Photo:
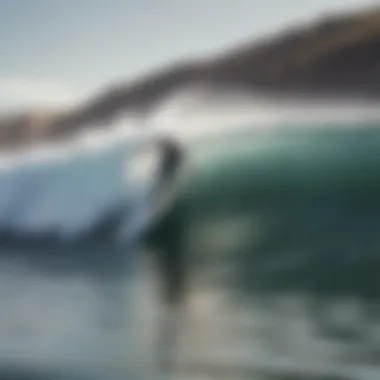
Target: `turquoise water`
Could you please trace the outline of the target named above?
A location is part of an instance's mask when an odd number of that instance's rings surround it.
[[[293,378],[305,378],[312,373],[327,379],[330,374],[346,379],[379,378],[380,370],[377,359],[380,347],[380,316],[379,309],[380,287],[377,275],[380,268],[378,228],[380,220],[380,132],[376,125],[326,125],[319,128],[285,128],[280,134],[272,132],[235,131],[231,136],[200,141],[189,147],[189,160],[181,179],[177,196],[144,242],[154,251],[167,250],[176,257],[170,270],[185,277],[179,289],[182,311],[180,316],[172,315],[180,323],[179,338],[174,348],[175,378],[226,378],[230,379],[279,378],[291,372]],[[40,256],[35,249],[23,249],[20,261],[9,260],[9,251],[1,253],[1,328],[0,353],[4,363],[26,363],[38,368],[69,368],[76,373],[71,378],[81,378],[84,371],[92,378],[143,375],[158,378],[156,361],[164,347],[156,347],[161,327],[158,317],[161,307],[156,263],[136,270],[122,272],[116,258],[123,256],[99,244],[99,234],[88,234],[92,244],[83,239],[82,248],[73,255],[49,256],[49,251]],[[106,231],[118,221],[111,217],[101,222],[101,231]],[[114,278],[100,269],[107,265],[119,274]],[[142,249],[138,256],[157,260],[160,256],[146,255]],[[33,267],[27,265],[23,258],[35,258]],[[52,267],[61,267],[67,264],[66,271],[53,271]],[[80,198],[76,206],[80,214]]]
[[[318,128],[288,128],[282,133],[234,133],[232,137],[199,142],[188,176],[173,211],[168,214],[166,228],[161,226],[160,246],[180,251],[185,259],[187,283],[183,290],[185,307],[183,352],[184,371],[209,372],[217,376],[227,370],[236,375],[260,373],[304,373],[334,374],[346,379],[363,379],[367,376],[379,376],[378,357],[380,346],[380,283],[377,279],[380,266],[380,242],[378,232],[380,224],[380,132],[376,125],[356,125],[349,126],[329,125]]]

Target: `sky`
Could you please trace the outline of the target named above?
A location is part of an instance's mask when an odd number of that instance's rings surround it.
[[[259,38],[298,23],[305,23],[324,14],[351,8],[367,6],[370,0],[0,0],[0,111],[17,108],[38,106],[59,107],[72,104],[96,93],[113,83],[132,80],[166,64],[220,52],[236,44]]]

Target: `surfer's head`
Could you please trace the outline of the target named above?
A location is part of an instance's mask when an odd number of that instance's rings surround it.
[[[161,136],[158,140],[158,146],[165,151],[169,150],[170,149],[176,149],[180,150],[180,144],[178,140],[171,136]]]

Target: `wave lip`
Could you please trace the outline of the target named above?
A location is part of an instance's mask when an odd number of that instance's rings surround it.
[[[62,240],[71,240],[82,235],[90,234],[92,229],[99,229],[99,224],[118,217],[121,223],[121,214],[127,217],[127,210],[132,203],[140,204],[146,195],[149,183],[142,188],[129,173],[130,169],[127,164],[152,144],[154,140],[151,135],[142,133],[138,134],[127,133],[125,129],[120,128],[112,133],[83,135],[69,143],[58,145],[42,145],[17,154],[0,156],[1,165],[0,170],[0,247],[3,240],[16,240],[22,236],[50,236],[57,235]]]

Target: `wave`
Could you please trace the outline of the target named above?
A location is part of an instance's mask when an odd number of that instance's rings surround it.
[[[85,236],[93,238],[103,236],[108,228],[110,219],[118,221],[119,225],[127,221],[133,205],[136,213],[136,205],[141,205],[149,190],[149,175],[142,180],[134,178],[133,165],[128,165],[152,146],[154,139],[151,134],[142,132],[136,133],[122,125],[109,133],[95,133],[78,136],[71,141],[59,144],[40,145],[30,150],[0,156],[0,244],[34,245],[38,241],[46,243],[55,241],[59,244],[83,239]]]

